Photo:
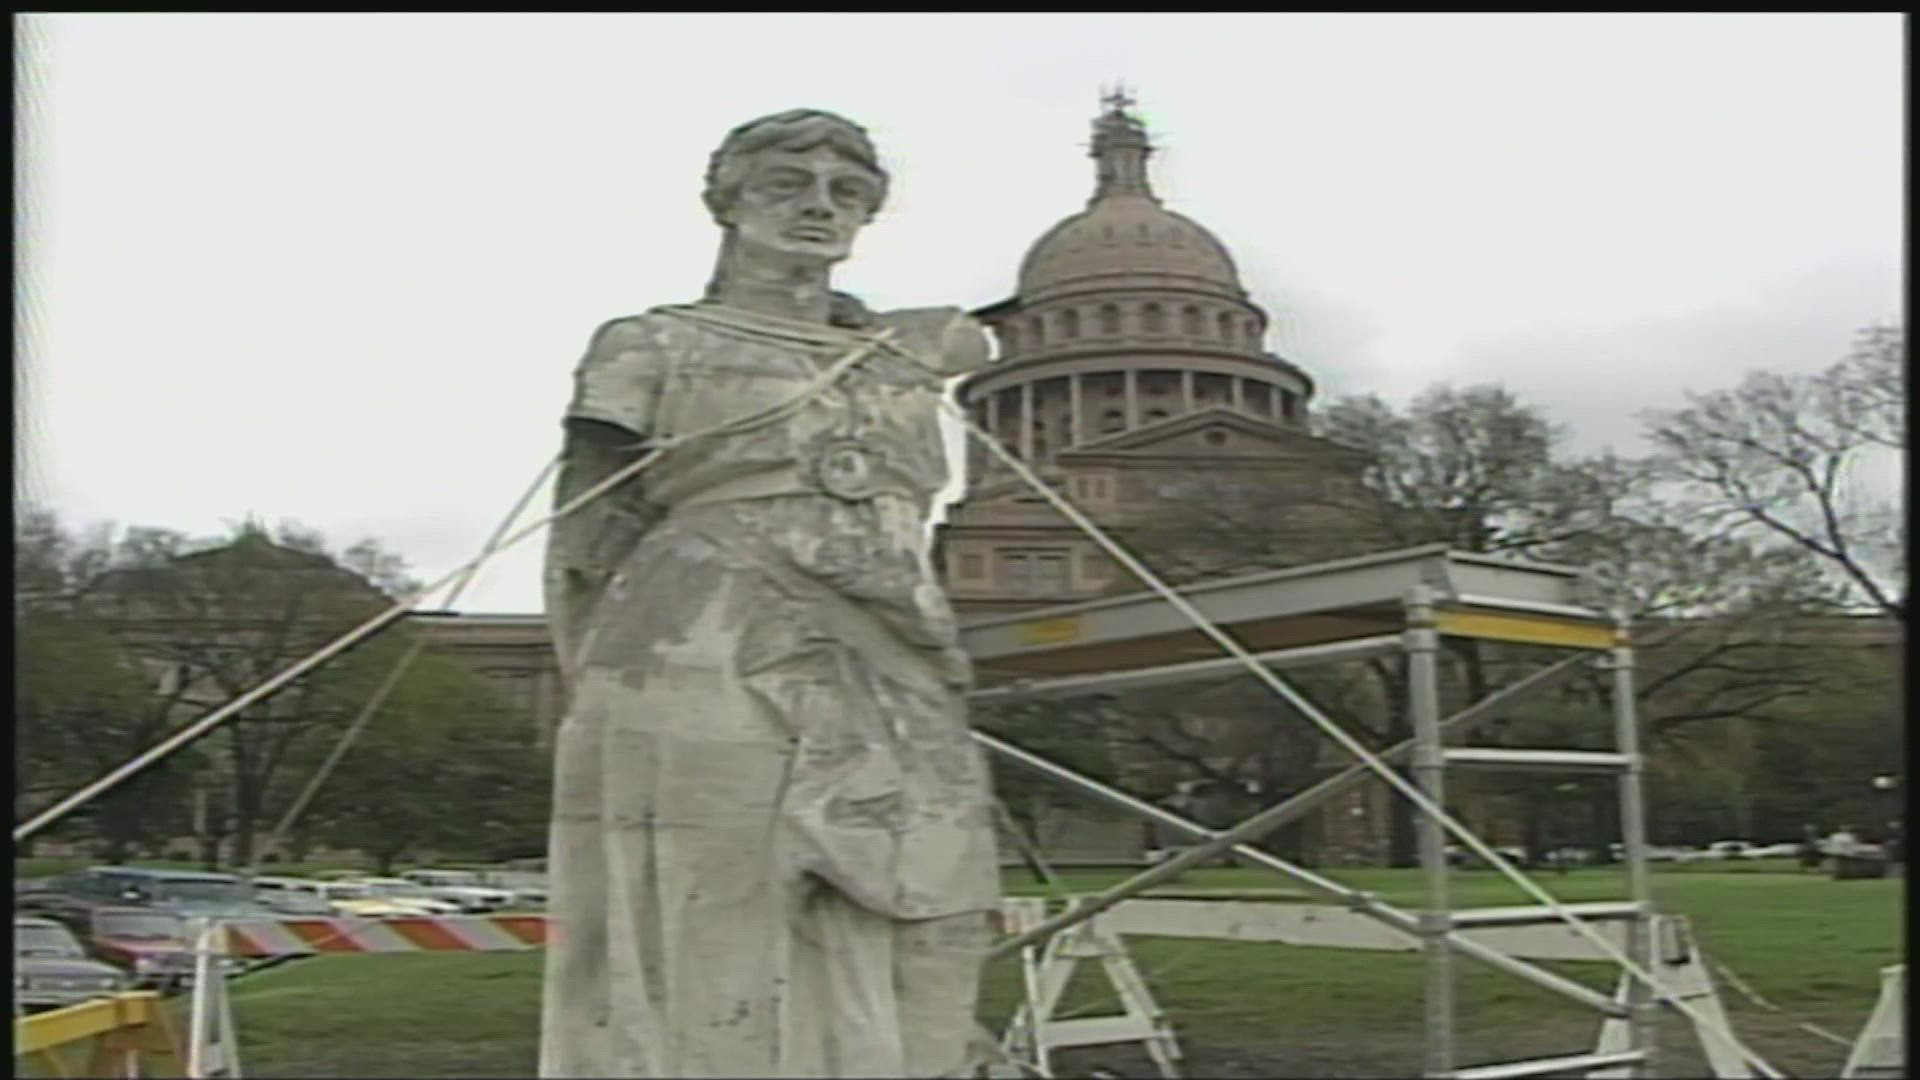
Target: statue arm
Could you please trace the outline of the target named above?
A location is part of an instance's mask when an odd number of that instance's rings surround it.
[[[563,445],[555,490],[555,507],[562,507],[634,461],[652,427],[660,386],[660,353],[637,320],[619,320],[600,329],[575,375],[575,395],[565,418]],[[586,616],[607,589],[626,556],[661,513],[645,501],[640,477],[620,484],[552,524],[544,568],[545,597],[551,633],[565,681],[572,681]]]

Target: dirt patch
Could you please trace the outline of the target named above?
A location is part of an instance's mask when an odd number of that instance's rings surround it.
[[[1260,1080],[1283,1077],[1317,1080],[1337,1078],[1418,1076],[1420,1063],[1418,1047],[1376,1046],[1344,1048],[1336,1055],[1314,1047],[1212,1045],[1184,1047],[1179,1067],[1182,1077],[1228,1080]],[[1137,1044],[1062,1050],[1053,1055],[1056,1078],[1135,1080],[1158,1080],[1160,1074],[1148,1055]]]

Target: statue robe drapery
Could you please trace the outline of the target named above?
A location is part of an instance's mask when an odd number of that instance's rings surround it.
[[[948,474],[936,416],[939,379],[896,356],[875,354],[781,420],[674,446],[643,473],[555,525],[547,562],[549,610],[570,701],[558,731],[549,871],[551,920],[540,1058],[542,1076],[931,1076],[963,1068],[997,880],[988,772],[967,730],[963,694],[970,677],[951,613],[927,561],[926,516]],[[602,327],[578,370],[559,494],[562,501],[631,459],[644,438],[698,431],[790,400],[853,342],[816,347],[698,318],[701,309],[660,309]]]

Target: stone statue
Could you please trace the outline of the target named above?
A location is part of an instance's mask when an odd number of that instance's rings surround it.
[[[988,772],[967,728],[963,696],[972,674],[928,557],[930,501],[948,478],[936,411],[944,379],[987,360],[985,332],[957,308],[875,314],[829,287],[829,273],[882,203],[889,182],[863,129],[828,113],[799,109],[735,128],[711,159],[704,201],[724,232],[716,271],[703,301],[614,320],[597,330],[576,373],[557,497],[564,503],[664,439],[664,455],[630,480],[555,523],[546,562],[547,604],[570,702],[557,734],[548,949],[539,1071],[547,1077],[938,1076],[964,1072],[998,882]],[[783,409],[847,354],[881,334],[902,348],[875,348],[801,404]]]

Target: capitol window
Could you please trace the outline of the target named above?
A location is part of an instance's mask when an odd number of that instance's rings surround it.
[[[1113,433],[1122,431],[1125,427],[1125,418],[1122,412],[1118,410],[1109,410],[1102,415],[1100,428],[1102,433]]]
[[[1039,548],[1035,549],[1003,549],[1000,553],[1003,583],[1010,594],[1021,596],[1047,596],[1064,594],[1069,591],[1068,561],[1069,551],[1063,548]]]
[[[1060,313],[1060,322],[1062,337],[1069,340],[1077,338],[1080,334],[1080,319],[1077,311],[1070,309]]]
[[[1227,312],[1222,312],[1217,316],[1218,334],[1222,342],[1231,344],[1233,336],[1233,319],[1231,314]]]
[[[1142,310],[1142,321],[1144,330],[1150,334],[1156,334],[1163,333],[1165,328],[1163,311],[1157,303],[1147,303]]]
[[[1044,324],[1040,318],[1036,317],[1029,320],[1029,331],[1033,344],[1037,347],[1044,344],[1045,340]]]
[[[1100,333],[1107,335],[1118,335],[1120,331],[1120,314],[1117,306],[1110,304],[1105,304],[1099,310],[1099,317]]]
[[[1187,306],[1182,310],[1183,332],[1189,337],[1199,337],[1203,333],[1202,326],[1202,320],[1199,309],[1193,306]]]

